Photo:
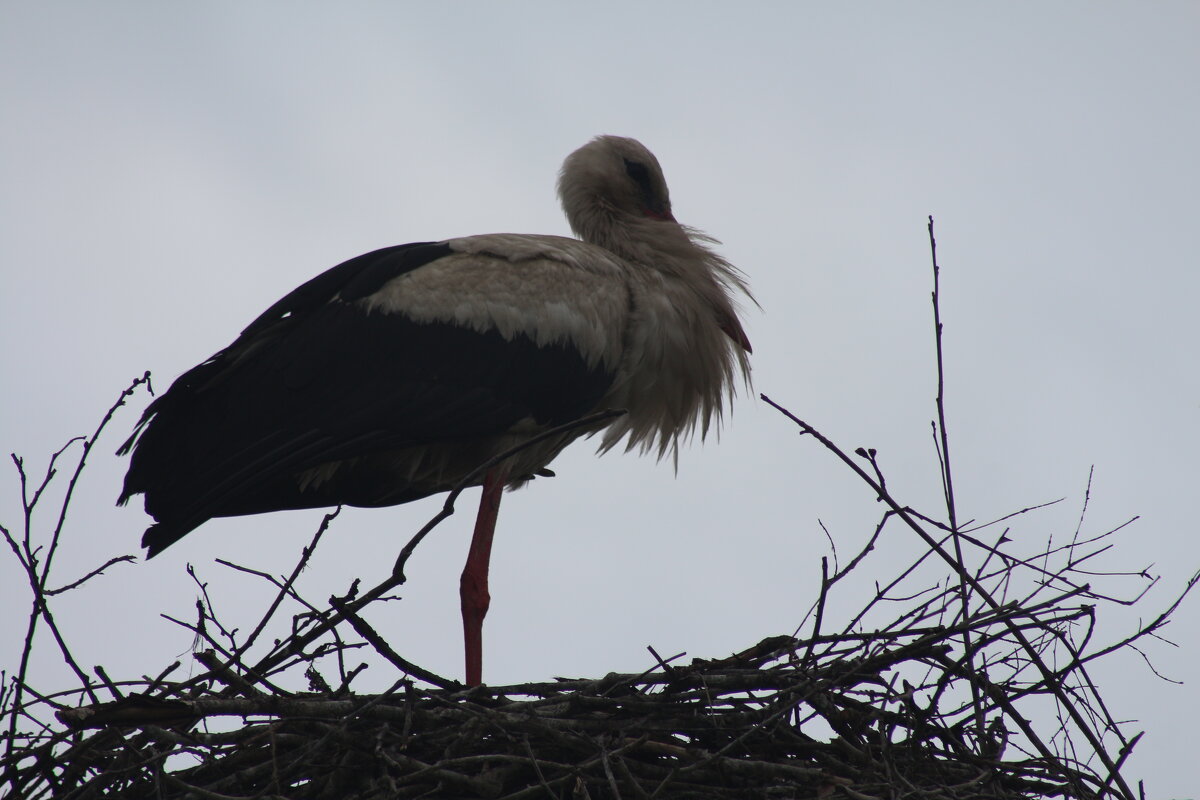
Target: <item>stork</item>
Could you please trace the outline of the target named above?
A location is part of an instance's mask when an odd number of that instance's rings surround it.
[[[568,430],[515,452],[474,480],[483,492],[460,588],[468,685],[482,681],[482,623],[490,602],[487,579],[491,545],[502,491],[526,484],[578,436],[599,434],[601,453],[618,446],[677,457],[679,442],[718,424],[738,376],[749,379],[749,345],[731,295],[749,291],[739,271],[708,247],[714,240],[675,221],[662,171],[654,155],[635,139],[601,135],[566,157],[558,182],[558,194],[576,239],[546,235],[491,234],[389,247],[353,258],[304,283],[262,313],[231,344],[189,371],[149,405],[120,454],[132,453],[119,504],[140,493],[153,520],[140,542],[151,558],[211,518],[340,505],[379,507],[405,503],[454,488],[489,460],[550,429],[605,409],[625,409],[625,415]]]

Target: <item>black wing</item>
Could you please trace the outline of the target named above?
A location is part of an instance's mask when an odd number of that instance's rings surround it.
[[[152,556],[212,517],[345,504],[371,506],[404,503],[446,487],[397,485],[395,473],[375,468],[372,456],[413,446],[468,441],[501,434],[516,422],[530,417],[550,427],[591,411],[613,380],[600,366],[590,367],[570,345],[540,347],[523,335],[507,341],[497,332],[480,332],[444,323],[420,324],[398,314],[370,312],[348,302],[370,295],[393,277],[425,265],[451,252],[445,244],[418,243],[375,251],[339,265],[299,287],[250,324],[233,344],[183,375],[148,407],[135,433],[119,452],[133,451],[120,502],[144,492],[146,509],[159,523],[148,529],[142,543]],[[344,459],[359,459],[337,472],[338,478],[301,491],[300,472]]]

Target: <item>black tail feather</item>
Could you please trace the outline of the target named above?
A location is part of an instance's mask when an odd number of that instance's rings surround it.
[[[183,537],[194,529],[196,525],[188,526],[172,525],[160,522],[149,527],[145,532],[141,540],[141,546],[147,549],[145,556],[149,560]]]

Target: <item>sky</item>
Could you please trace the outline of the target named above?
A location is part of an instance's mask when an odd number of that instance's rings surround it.
[[[597,133],[637,137],[662,161],[677,218],[722,240],[721,252],[746,273],[761,308],[745,303],[743,319],[753,347],[753,391],[742,391],[720,436],[684,449],[678,466],[577,444],[553,464],[559,476],[505,497],[494,555],[484,678],[494,684],[649,668],[646,649],[714,658],[797,628],[815,597],[828,528],[844,557],[867,538],[879,512],[868,487],[756,396],[764,392],[847,448],[874,447],[900,501],[939,515],[940,482],[930,432],[935,392],[927,215],[935,217],[942,282],[948,415],[959,517],[983,520],[1060,497],[1063,503],[1013,522],[1010,538],[1025,553],[1073,534],[1093,468],[1084,533],[1101,533],[1136,517],[1097,566],[1161,577],[1141,607],[1104,610],[1099,633],[1114,642],[1170,603],[1200,564],[1194,505],[1200,427],[1198,199],[1200,8],[1193,3],[635,4],[184,4],[66,3],[0,5],[0,336],[0,445],[37,474],[67,438],[89,432],[131,379],[151,369],[157,389],[228,343],[262,310],[308,277],[361,252],[393,244],[488,232],[569,234],[553,191],[560,160]],[[126,565],[59,601],[56,614],[85,664],[102,663],[113,676],[148,673],[189,651],[191,636],[158,615],[189,616],[197,593],[183,566],[194,564],[232,624],[251,627],[267,593],[257,582],[214,563],[217,556],[276,573],[288,570],[320,520],[320,511],[212,521],[152,562]],[[1157,679],[1136,654],[1117,655],[1094,671],[1115,714],[1149,731],[1129,767],[1155,797],[1193,797],[1191,733],[1199,704],[1200,614],[1193,599],[1146,654],[1173,684]],[[401,600],[372,621],[407,658],[450,677],[461,671],[457,587],[475,496],[416,552]],[[149,398],[140,393],[111,422],[78,486],[58,557],[64,583],[112,556],[135,552],[147,519],[137,506],[113,507],[126,463],[113,454]],[[440,505],[433,499],[400,508],[343,512],[304,577],[302,588],[314,600],[384,576],[398,548]],[[6,608],[0,623],[0,665],[15,665],[27,602],[14,564],[0,558]],[[921,543],[897,528],[884,539],[878,572],[921,553]],[[0,523],[20,528],[16,470],[0,472]],[[870,592],[871,573],[835,598],[832,613],[856,611]],[[46,689],[62,669],[44,641],[36,673]]]

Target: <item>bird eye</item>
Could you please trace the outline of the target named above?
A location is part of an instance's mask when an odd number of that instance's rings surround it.
[[[645,164],[624,159],[626,173],[636,182],[643,193],[647,196],[651,196],[653,192],[649,171]]]

